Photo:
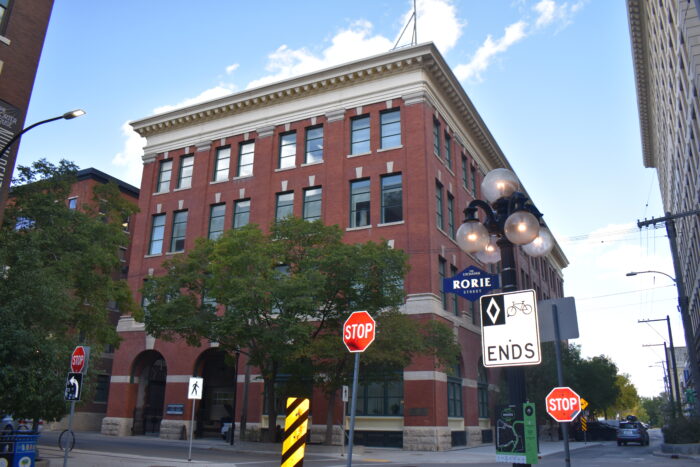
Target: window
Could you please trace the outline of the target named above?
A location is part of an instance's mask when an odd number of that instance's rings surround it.
[[[448,225],[448,230],[447,232],[451,239],[455,239],[455,228],[454,205],[454,198],[448,191],[447,198],[447,203]]]
[[[318,127],[306,128],[306,142],[305,163],[307,164],[319,162],[323,162],[323,147],[324,141],[323,126],[316,126]]]
[[[452,295],[451,293],[452,303],[452,311],[455,316],[460,316],[458,297],[458,294],[453,293]],[[450,268],[451,272],[451,277],[457,276],[458,272],[457,268],[453,265],[452,264]]]
[[[433,138],[434,152],[439,158],[440,154],[440,124],[435,118],[433,121]]]
[[[447,311],[447,295],[443,287],[443,281],[446,277],[446,261],[443,257],[439,257],[438,271],[439,275],[439,288],[441,297],[441,301],[443,309]]]
[[[402,213],[402,177],[400,173],[395,175],[389,175],[381,177],[381,222],[384,223],[398,222],[403,220]]]
[[[479,361],[478,368],[478,378],[477,382],[478,390],[478,404],[479,418],[489,418],[489,406],[488,385],[488,381],[486,371],[481,360]]]
[[[249,223],[250,211],[250,199],[236,201],[234,205],[233,228],[236,229],[243,227]]]
[[[401,376],[397,375],[392,378],[387,376],[382,380],[370,383],[360,382],[358,385],[358,394],[356,408],[356,415],[375,416],[403,416],[403,381]],[[348,404],[348,411],[351,409]]]
[[[313,221],[321,218],[322,196],[322,190],[321,186],[316,188],[309,188],[304,190],[303,197],[303,219],[309,221]]]
[[[194,156],[192,155],[183,156],[180,160],[180,169],[177,188],[190,188],[192,183]]]
[[[370,180],[368,179],[350,181],[350,227],[352,228],[370,225]]]
[[[77,208],[78,199],[79,198],[76,197],[68,199],[68,208],[71,210],[76,210]]]
[[[472,166],[471,171],[471,182],[472,192],[473,198],[477,196],[477,168]]]
[[[452,159],[451,142],[451,138],[446,132],[444,136],[445,155],[445,159],[446,163],[449,168],[452,168]]]
[[[380,133],[381,137],[380,146],[383,149],[401,146],[401,134],[400,113],[399,109],[382,112],[380,115]]]
[[[351,154],[362,154],[370,152],[370,120],[369,116],[355,117],[351,121]]]
[[[170,247],[170,252],[177,252],[184,251],[185,245],[185,239],[188,211],[178,211],[174,213]]]
[[[158,187],[158,193],[166,192],[169,191],[170,182],[172,173],[172,160],[161,161],[159,168]]]
[[[6,30],[7,25],[12,4],[12,0],[0,0],[0,35],[4,35]]]
[[[280,135],[278,168],[282,169],[283,168],[295,167],[296,151],[296,132],[292,132]]]
[[[210,216],[208,238],[212,240],[216,240],[223,234],[224,230],[225,204],[212,205],[210,211]]]
[[[252,176],[253,174],[254,151],[255,143],[254,141],[251,142],[241,143],[239,147],[239,160],[237,172],[237,177],[241,177]]]
[[[97,375],[97,379],[95,387],[94,402],[101,403],[106,403],[108,399],[108,393],[110,381],[110,376],[101,374],[102,375]]]
[[[216,182],[223,181],[228,179],[230,158],[230,146],[225,147],[217,148],[214,171],[213,178],[212,180]]]
[[[161,214],[152,216],[152,225],[150,241],[149,246],[149,255],[156,255],[162,253],[162,249],[164,236],[164,232],[166,216],[165,214]]]
[[[454,369],[454,375],[447,377],[447,389],[448,393],[447,397],[448,403],[448,417],[463,417],[462,390],[462,381],[460,367],[458,363]]]
[[[276,211],[275,220],[278,221],[282,219],[293,215],[293,206],[294,196],[293,192],[288,192],[286,193],[281,193],[277,194]]]
[[[443,201],[443,186],[438,182],[436,182],[436,225],[440,230],[444,230],[444,224]]]
[[[463,154],[462,159],[462,167],[461,165],[462,173],[462,182],[464,187],[467,188],[468,186],[468,166],[467,159]]]

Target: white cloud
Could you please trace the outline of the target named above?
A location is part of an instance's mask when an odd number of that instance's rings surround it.
[[[541,0],[533,6],[533,10],[538,14],[535,24],[535,28],[544,28],[556,22],[560,27],[564,27],[570,23],[574,14],[582,8],[585,2],[581,1],[571,4],[567,2],[558,4],[553,0]]]
[[[234,64],[227,66],[225,70],[228,75],[232,74],[235,70],[239,68],[239,64],[238,63],[234,63]]]
[[[146,140],[133,130],[129,123],[125,122],[120,129],[125,139],[123,149],[113,157],[111,163],[118,167],[123,168],[123,174],[119,178],[139,188],[143,166],[142,162],[143,150]]]
[[[185,99],[174,105],[166,105],[158,107],[153,110],[153,114],[158,114],[171,111],[176,109],[219,98],[230,94],[235,91],[235,86],[230,84],[221,84],[217,86],[206,90],[194,97]]]
[[[480,74],[487,69],[496,55],[504,53],[514,44],[525,38],[527,34],[525,29],[528,24],[523,21],[519,21],[505,28],[504,34],[500,39],[494,40],[491,35],[488,35],[484,42],[474,55],[469,63],[456,66],[454,69],[455,74],[460,81],[471,79],[480,79]]]
[[[250,82],[245,88],[253,88],[354,60],[389,51],[393,48],[399,34],[392,40],[380,34],[374,34],[372,23],[366,20],[358,20],[338,32],[331,40],[330,45],[317,54],[306,48],[292,49],[286,45],[282,45],[268,56],[268,63],[265,69],[271,73]],[[419,0],[417,4],[418,16],[418,38],[421,43],[431,41],[444,53],[453,48],[461,35],[464,24],[458,19],[452,0]],[[407,30],[399,45],[410,43],[411,33]],[[404,19],[400,27],[404,27],[412,13],[412,2],[411,9],[404,15]]]

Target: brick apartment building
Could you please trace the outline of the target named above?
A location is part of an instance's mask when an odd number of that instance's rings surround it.
[[[2,0],[0,4],[0,148],[4,147],[11,138],[23,129],[33,87],[54,0],[28,0],[24,1]],[[0,159],[0,222],[2,219],[19,143],[18,141]]]
[[[411,269],[405,281],[406,299],[402,311],[410,316],[437,318],[453,326],[462,351],[454,376],[435,370],[432,361],[418,360],[403,370],[403,379],[360,388],[355,436],[358,443],[430,450],[481,442],[483,431],[490,433],[492,410],[498,389],[499,373],[482,367],[478,316],[473,303],[441,292],[441,280],[471,266],[489,268],[458,249],[454,233],[462,221],[462,210],[479,194],[482,177],[490,170],[510,165],[466,94],[436,48],[430,43],[401,49],[133,122],[134,130],[147,139],[138,214],[135,222],[128,281],[138,301],[144,279],[163,272],[161,263],[170,256],[188,251],[198,237],[215,238],[224,230],[250,223],[266,226],[275,219],[289,214],[342,227],[347,243],[383,239],[408,253]],[[242,355],[237,376],[225,365],[222,352],[213,343],[196,349],[181,342],[155,340],[130,316],[121,316],[117,329],[123,340],[114,357],[107,414],[101,432],[116,435],[159,433],[161,437],[179,436],[192,418],[186,394],[189,377],[204,376],[204,398],[196,416],[200,434],[217,433],[225,408],[237,393],[237,421],[245,409],[250,430],[269,426],[262,405],[263,384],[252,369],[247,404],[242,403],[245,361]],[[562,270],[569,263],[557,245],[546,258],[529,258],[517,250],[518,285],[537,290],[538,299],[562,297]],[[325,403],[316,394],[312,400],[312,439],[319,440],[325,426]],[[335,410],[340,424],[341,405]]]

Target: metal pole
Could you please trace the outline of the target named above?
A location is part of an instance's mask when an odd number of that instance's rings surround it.
[[[555,352],[558,383],[560,387],[564,386],[561,345],[561,340],[559,323],[558,310],[557,306],[553,304],[552,309],[553,321],[555,337]],[[561,422],[564,443],[565,461],[565,465],[568,467],[571,465],[570,461],[569,438],[569,422]]]
[[[68,447],[73,437],[66,436],[66,445],[64,448],[64,454],[63,467],[67,467],[68,458],[68,454],[69,450]],[[75,405],[75,401],[71,401],[70,413],[69,417],[68,426],[68,433],[72,434],[72,424],[74,413]]]
[[[238,373],[239,362],[240,356],[240,352],[236,352],[235,358],[234,373],[234,392],[233,397],[232,412],[230,434],[230,445],[234,445],[235,431],[235,426],[237,401]]]
[[[683,416],[681,399],[679,387],[678,370],[676,359],[675,350],[671,329],[669,316],[667,315],[666,317],[668,333],[669,333],[669,341],[671,357],[672,364],[673,370],[673,380],[675,388],[676,401],[678,408],[678,412],[679,416]]]
[[[351,411],[350,428],[348,444],[348,452],[347,467],[352,467],[352,455],[354,438],[355,418],[356,408],[359,371],[360,352],[355,352],[355,358],[353,376],[353,386],[351,404]]]
[[[674,399],[673,393],[672,372],[671,364],[669,360],[669,354],[666,342],[663,343],[666,362],[666,366],[668,382],[669,393],[671,405],[671,410],[672,418],[676,418],[676,403]]]
[[[189,462],[191,462],[192,458],[191,454],[192,450],[193,432],[195,417],[195,405],[196,399],[192,399],[192,414],[190,430],[189,442],[188,461]]]
[[[692,379],[696,390],[700,387],[700,370],[698,366],[697,353],[697,348],[695,340],[693,327],[688,308],[688,298],[686,295],[676,239],[675,221],[672,219],[666,220],[666,227],[670,245],[674,267],[676,284],[678,295],[679,309],[681,314],[685,335],[688,359],[690,363]],[[700,404],[694,404],[694,411],[696,415],[700,414]]]

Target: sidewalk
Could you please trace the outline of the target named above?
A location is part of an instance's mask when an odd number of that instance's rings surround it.
[[[353,463],[405,463],[409,465],[420,465],[424,459],[425,463],[464,464],[482,464],[495,463],[495,448],[493,444],[489,444],[470,448],[462,447],[452,449],[448,451],[408,451],[397,448],[386,448],[355,446],[353,453]],[[106,452],[92,451],[88,449],[74,449],[70,455],[69,466],[92,467],[120,467],[127,466],[142,467],[163,466],[182,467],[190,465],[209,466],[236,466],[235,458],[228,462],[213,462],[194,459],[189,463],[185,457],[176,458],[154,457]],[[281,455],[281,444],[236,441],[233,446],[216,439],[195,439],[192,448],[205,449],[235,453],[269,454],[271,460]],[[309,460],[328,460],[328,466],[344,466],[347,460],[347,451],[342,455],[340,446],[314,445],[306,446],[305,457]],[[63,461],[63,453],[56,447],[44,444],[40,448],[42,458],[48,459],[52,467],[61,466]],[[132,437],[129,439],[140,444],[158,446],[168,445],[187,446],[187,441],[179,440],[167,440],[158,438]],[[540,442],[540,457],[564,451],[563,442],[548,442]],[[108,440],[115,438],[95,433],[81,432],[80,436],[89,447],[89,439]],[[580,449],[600,444],[599,442],[579,443],[571,442],[570,450]]]

